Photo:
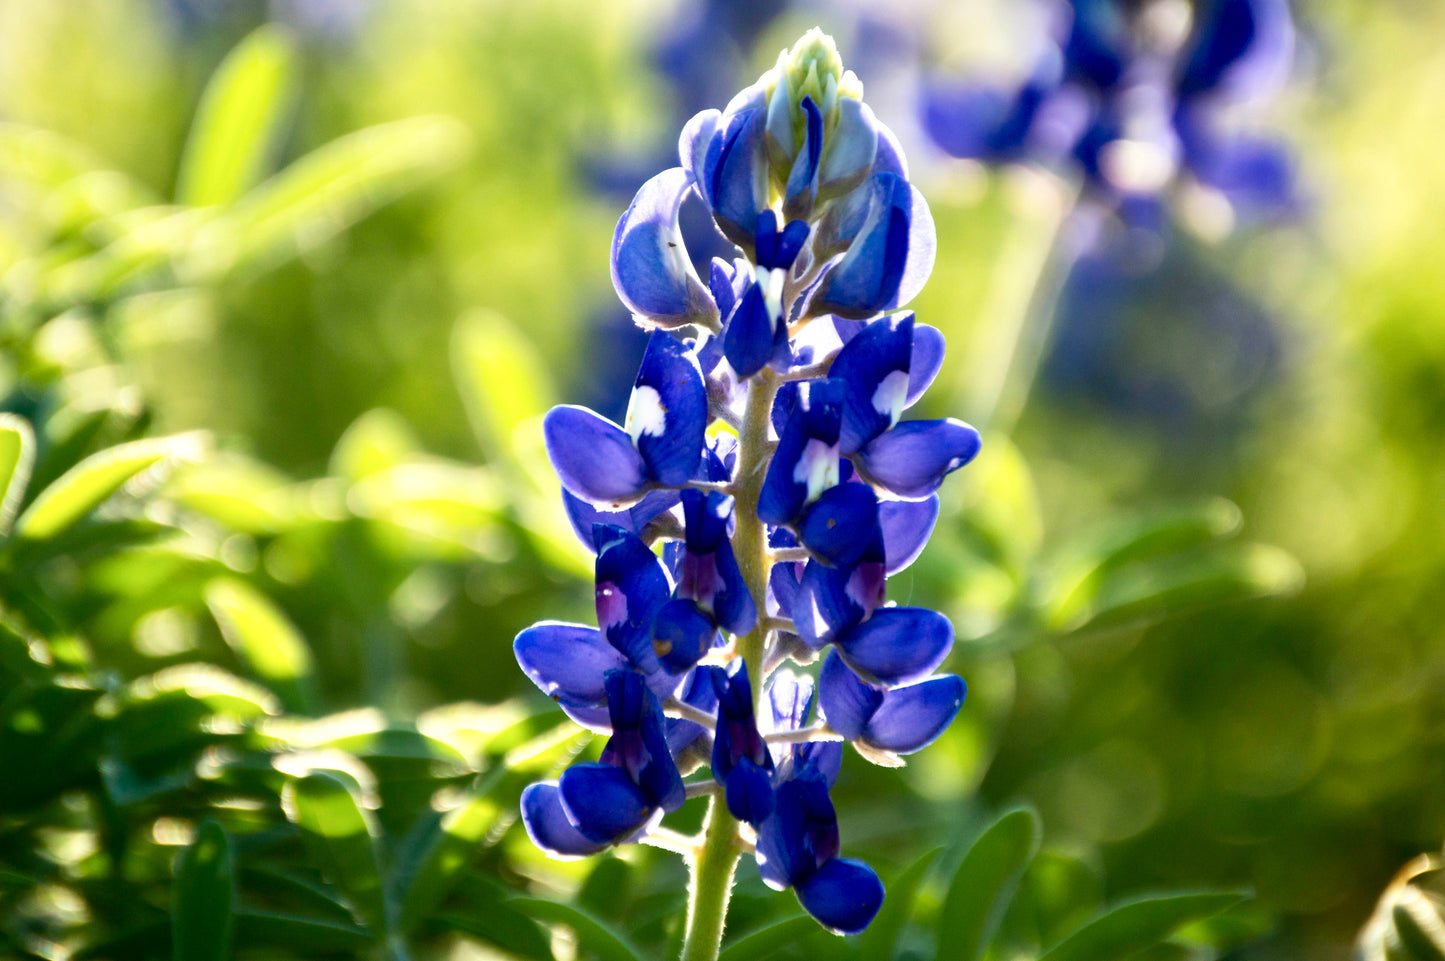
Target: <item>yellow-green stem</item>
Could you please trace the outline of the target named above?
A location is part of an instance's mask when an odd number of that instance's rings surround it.
[[[769,571],[765,527],[757,514],[758,500],[769,460],[769,428],[772,405],[781,380],[766,368],[748,382],[749,394],[740,433],[737,468],[734,479],[736,524],[733,542],[738,564],[759,612],[759,624],[737,641],[739,654],[744,658],[756,700],[762,689],[762,669],[767,632],[761,624],[766,611],[766,594]],[[711,801],[700,850],[692,862],[686,930],[681,961],[716,961],[721,943],[735,870],[739,857],[737,820],[727,811],[725,800],[716,794]]]

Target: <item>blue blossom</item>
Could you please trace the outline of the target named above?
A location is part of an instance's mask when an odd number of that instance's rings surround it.
[[[1294,31],[1287,0],[1160,0],[1136,5],[1115,0],[1075,0],[1057,5],[1055,33],[1032,73],[1018,86],[940,79],[925,89],[925,125],[936,142],[948,153],[991,163],[1034,162],[1056,167],[1070,163],[1083,176],[1089,198],[1147,218],[1166,189],[1185,180],[1228,201],[1235,216],[1270,216],[1292,211],[1298,203],[1293,161],[1283,143],[1242,131],[1232,118],[1237,105],[1266,98],[1286,79],[1292,58]]]
[[[659,821],[691,795],[716,794],[733,819],[751,827],[760,871],[769,885],[794,889],[802,905],[830,930],[854,934],[872,921],[884,894],[876,873],[844,857],[829,791],[840,773],[844,742],[874,763],[891,764],[935,739],[958,711],[965,691],[960,678],[934,674],[952,649],[953,626],[937,611],[888,604],[886,578],[918,557],[936,521],[940,483],[979,452],[978,432],[958,421],[905,419],[942,365],[945,344],[939,332],[896,310],[918,293],[933,264],[933,222],[893,137],[862,101],[861,83],[844,69],[831,40],[813,30],[723,110],[703,110],[684,126],[677,165],[646,182],[619,221],[612,248],[613,284],[636,321],[652,331],[622,427],[580,406],[555,408],[543,421],[547,453],[562,482],[564,506],[583,543],[595,553],[596,628],[547,620],[520,633],[513,647],[525,674],[579,723],[612,735],[599,763],[581,764],[524,794],[522,817],[537,844],[557,857],[584,856],[612,843],[656,840]],[[698,198],[736,250],[698,274],[679,228],[679,210],[688,197]],[[782,666],[812,664],[825,654],[817,683]],[[711,775],[684,783],[678,773],[706,762]]]

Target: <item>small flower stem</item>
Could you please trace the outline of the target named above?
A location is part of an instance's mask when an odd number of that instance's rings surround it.
[[[665,715],[671,717],[693,721],[710,730],[716,727],[716,718],[711,714],[685,702],[671,699],[663,705]]]
[[[739,439],[738,461],[733,486],[736,525],[733,542],[737,563],[761,616],[752,631],[737,639],[736,645],[753,681],[755,701],[760,700],[767,630],[764,621],[770,565],[766,541],[766,530],[756,511],[771,452],[768,436],[771,410],[781,380],[766,368],[747,382],[748,398]],[[687,920],[681,961],[716,961],[719,953],[736,866],[740,856],[739,823],[728,811],[723,796],[712,796],[700,850],[692,861]]]
[[[777,744],[800,743],[824,741],[841,741],[846,739],[835,732],[825,724],[817,724],[809,727],[792,730],[774,732],[764,735],[765,741],[769,744]]]

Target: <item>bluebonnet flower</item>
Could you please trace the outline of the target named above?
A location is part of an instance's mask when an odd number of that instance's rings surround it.
[[[709,823],[755,845],[759,869],[770,886],[794,889],[804,907],[830,930],[852,934],[866,927],[882,903],[883,887],[870,867],[843,857],[829,790],[838,777],[845,740],[874,763],[891,764],[934,740],[961,708],[962,679],[933,673],[950,653],[953,628],[938,612],[888,604],[885,579],[917,558],[937,518],[940,483],[979,452],[978,432],[956,420],[904,420],[943,363],[942,336],[900,309],[918,292],[933,266],[934,225],[894,138],[862,102],[859,80],[844,70],[832,40],[813,30],[723,110],[704,110],[686,124],[679,143],[680,164],[646,181],[620,220],[612,244],[612,277],[620,299],[651,334],[623,427],[580,407],[557,407],[543,420],[547,451],[562,483],[566,509],[583,543],[596,553],[596,627],[545,621],[520,633],[514,649],[523,671],[577,722],[612,735],[599,762],[577,766],[524,794],[522,816],[535,843],[557,857],[581,857],[614,843],[663,840],[662,817],[689,796],[714,793],[728,816]],[[701,198],[736,255],[712,262],[703,281],[679,228],[679,210],[687,197]],[[831,644],[817,684],[782,667],[814,663]],[[706,760],[712,775],[685,783],[680,775]]]
[[[1156,218],[1164,190],[1185,181],[1228,203],[1232,216],[1269,217],[1291,212],[1299,204],[1292,159],[1283,144],[1242,131],[1229,118],[1237,104],[1264,99],[1283,83],[1292,61],[1294,32],[1287,0],[1151,0],[1142,4],[1114,0],[1075,0],[1057,5],[1056,30],[1048,49],[1027,79],[1013,89],[993,84],[939,80],[924,92],[925,125],[936,142],[950,154],[992,163],[1035,162],[1054,167],[1071,162],[1084,179],[1086,198],[1115,207],[1142,223]]]

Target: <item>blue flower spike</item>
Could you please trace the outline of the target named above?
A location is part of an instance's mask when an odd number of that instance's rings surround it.
[[[813,29],[722,109],[698,112],[680,132],[678,165],[645,183],[617,226],[611,270],[618,296],[651,333],[622,426],[582,407],[558,406],[543,419],[545,448],[562,484],[564,509],[583,544],[594,553],[595,626],[548,620],[520,632],[513,649],[524,674],[574,721],[609,737],[598,761],[578,764],[522,793],[521,816],[533,843],[556,859],[586,857],[613,845],[646,841],[675,851],[755,840],[757,865],[770,887],[793,890],[802,906],[830,932],[856,935],[877,915],[885,893],[874,870],[844,855],[831,789],[842,777],[846,743],[868,762],[891,766],[937,739],[961,708],[964,682],[939,670],[951,652],[954,628],[939,612],[889,603],[887,579],[919,557],[938,519],[942,482],[979,453],[978,431],[956,420],[909,420],[906,415],[942,369],[943,334],[900,309],[918,293],[934,264],[934,226],[896,138],[862,100],[862,84],[844,66],[832,39]],[[699,198],[737,255],[695,265],[678,230],[678,210],[689,196]],[[717,806],[701,836],[681,839],[661,821],[693,797]],[[788,667],[819,662],[817,681]],[[1249,180],[1221,160],[1219,179]],[[731,875],[703,887],[725,893]]]

